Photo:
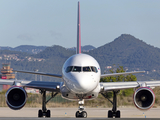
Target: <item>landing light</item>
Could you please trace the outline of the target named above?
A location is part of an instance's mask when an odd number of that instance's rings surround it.
[[[61,86],[57,85],[56,89],[59,89],[60,87]]]

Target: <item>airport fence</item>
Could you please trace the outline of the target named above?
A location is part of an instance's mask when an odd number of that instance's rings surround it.
[[[67,100],[61,97],[61,94],[58,94],[57,96],[47,103],[47,107],[76,107],[76,109],[78,105],[78,101],[73,101]],[[112,104],[100,94],[99,95],[97,99],[85,101],[85,107],[112,107]],[[25,107],[42,107],[42,95],[40,94],[36,94],[28,93],[27,103],[26,103]],[[117,103],[118,107],[125,106],[134,106],[133,101],[133,95],[127,96],[118,95],[117,98]],[[160,106],[160,87],[158,87],[154,89],[153,90],[156,96],[155,103],[153,107],[157,107]],[[0,107],[7,107],[7,106],[5,98],[5,92],[7,91],[4,91],[0,92]],[[49,93],[48,92],[46,97],[48,101],[49,97],[50,99],[51,94]],[[111,99],[112,101],[112,98]]]
[[[58,94],[55,98],[51,99],[47,104],[48,107],[77,107],[78,105],[78,101],[73,101],[67,100],[63,98],[62,98],[60,94]],[[102,97],[104,96],[100,95],[99,95],[97,99],[91,100],[89,100],[85,101],[85,108],[86,106],[89,107],[110,107],[113,105],[106,99]],[[41,107],[42,105],[42,95],[40,94],[34,94],[28,93],[27,102],[25,106],[26,107]],[[124,104],[125,105],[132,105],[132,97],[124,98],[123,99],[118,96],[118,105],[120,105],[120,106]],[[5,94],[3,93],[4,94],[0,94],[0,107],[7,107],[6,101],[5,98]],[[50,98],[50,94],[47,94],[46,99],[48,100]]]

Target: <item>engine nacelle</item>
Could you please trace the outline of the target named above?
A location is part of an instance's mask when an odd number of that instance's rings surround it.
[[[15,87],[12,87],[9,89],[8,90],[6,93],[5,98],[6,96],[6,102],[9,107],[14,110],[18,110],[22,108],[25,104],[27,99],[27,94],[25,90],[26,89],[22,89],[24,88],[17,86],[13,86]]]
[[[134,102],[135,106],[141,110],[147,110],[151,108],[154,104],[155,100],[155,95],[153,91],[151,91],[153,90],[147,87],[141,87],[137,89],[134,94],[133,97]]]

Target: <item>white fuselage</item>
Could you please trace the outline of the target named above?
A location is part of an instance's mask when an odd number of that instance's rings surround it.
[[[67,89],[71,92],[77,94],[85,94],[90,93],[99,87],[100,76],[101,74],[100,67],[97,61],[92,57],[86,54],[76,54],[67,59],[63,66],[62,71],[64,83]]]

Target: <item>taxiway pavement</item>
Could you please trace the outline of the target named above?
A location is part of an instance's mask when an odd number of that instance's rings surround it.
[[[7,118],[12,118],[12,120],[16,119],[17,120],[21,120],[23,117],[23,120],[29,120],[34,118],[35,119],[40,119],[36,116],[38,116],[38,110],[41,108],[25,108],[25,107],[20,110],[11,110],[10,108],[6,107],[2,108],[1,106],[0,111],[0,120],[7,120]],[[160,108],[153,108],[147,111],[141,111],[136,108],[119,108],[118,110],[122,111],[121,112],[121,118],[130,118],[130,120],[137,118],[160,118]],[[75,113],[77,110],[77,108],[47,108],[51,110],[51,118],[48,119],[52,119],[57,120],[65,119],[66,120],[75,119]],[[89,119],[96,120],[101,120],[108,119],[107,116],[108,110],[110,110],[110,108],[85,108],[86,113],[87,111],[88,116],[87,120]],[[76,118],[76,120],[80,119],[81,118]]]

